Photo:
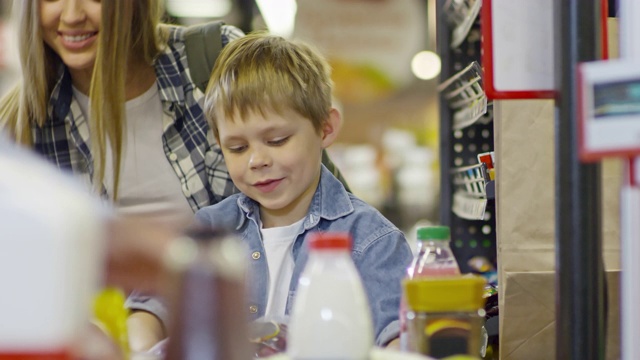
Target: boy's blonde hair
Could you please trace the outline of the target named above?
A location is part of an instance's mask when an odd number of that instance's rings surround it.
[[[89,95],[92,110],[90,116],[91,146],[94,162],[94,183],[99,189],[104,179],[106,151],[106,142],[109,141],[113,150],[114,180],[114,199],[117,195],[123,136],[124,121],[126,68],[132,56],[136,56],[138,61],[144,61],[150,64],[159,52],[164,39],[157,29],[164,11],[160,0],[110,0],[101,2],[101,28],[99,34],[97,53]],[[14,0],[13,9],[18,21],[18,35],[19,56],[22,69],[22,81],[0,101],[0,130],[5,130],[19,142],[28,145],[33,145],[32,126],[43,126],[47,119],[47,112],[49,100],[58,75],[62,60],[43,40],[40,24],[39,0]]]
[[[280,113],[287,109],[292,109],[312,122],[315,129],[319,132],[329,115],[332,102],[332,91],[331,70],[324,57],[308,45],[301,42],[295,42],[263,32],[254,32],[232,42],[224,47],[217,60],[207,88],[204,106],[205,113],[217,138],[219,137],[216,124],[218,120],[218,115],[223,115],[226,119],[234,121],[237,115],[243,120],[249,111],[258,111],[263,114],[269,109]]]

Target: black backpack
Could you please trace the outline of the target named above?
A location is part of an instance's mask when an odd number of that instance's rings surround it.
[[[205,93],[208,81],[216,60],[222,48],[221,28],[224,23],[221,21],[213,21],[194,25],[185,28],[185,49],[191,77],[198,89]],[[339,170],[331,160],[324,149],[322,156],[322,162],[345,187],[350,193],[350,190],[346,181]]]
[[[221,20],[204,23],[190,26],[185,29],[185,48],[190,74],[196,86],[204,93],[212,70],[216,60],[222,48],[221,32],[221,28],[224,23]]]

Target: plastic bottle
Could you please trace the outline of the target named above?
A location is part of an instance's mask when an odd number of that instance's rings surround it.
[[[426,226],[417,229],[417,253],[412,262],[407,269],[407,278],[411,279],[421,277],[439,277],[460,275],[459,267],[450,247],[450,229],[446,226]],[[407,310],[404,295],[401,300],[399,317],[400,321],[400,349],[407,350],[407,339],[406,334],[407,330],[406,317]]]
[[[187,236],[173,242],[169,249],[166,265],[173,276],[172,293],[168,295],[172,317],[169,328],[170,336],[164,352],[159,351],[160,358],[187,360],[245,360],[251,358],[251,348],[246,317],[244,310],[244,281],[247,263],[243,260],[246,250],[235,235],[222,229],[198,228],[187,231]]]
[[[293,306],[289,328],[288,355],[293,360],[332,360],[336,359],[347,360],[363,360],[368,358],[373,345],[373,328],[370,309],[362,281],[350,255],[352,241],[350,235],[345,233],[316,233],[310,240],[310,253],[308,261],[299,280],[297,294]]]
[[[447,358],[454,355],[467,355],[477,359],[481,352],[481,348],[483,344],[481,332],[485,314],[484,307],[484,288],[486,281],[483,277],[475,275],[466,276],[424,277],[403,280],[403,287],[407,303],[407,335],[408,351],[425,355],[438,359]]]
[[[85,193],[75,179],[64,175],[56,168],[26,152],[21,151],[0,140],[0,359],[71,360],[75,358],[72,353],[79,338],[84,339],[91,310],[91,301],[98,288],[102,276],[101,267],[104,263],[104,229],[99,207],[89,193]]]

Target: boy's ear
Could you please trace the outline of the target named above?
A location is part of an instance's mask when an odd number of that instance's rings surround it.
[[[342,118],[340,112],[335,108],[331,108],[329,116],[323,125],[322,130],[322,147],[326,148],[332,144],[336,139],[339,133],[339,131],[342,125]]]

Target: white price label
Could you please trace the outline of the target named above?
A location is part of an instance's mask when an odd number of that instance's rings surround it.
[[[456,192],[453,197],[453,202],[452,209],[455,214],[462,218],[470,220],[483,220],[486,208],[487,202],[487,198],[476,198],[470,197],[463,192]]]

